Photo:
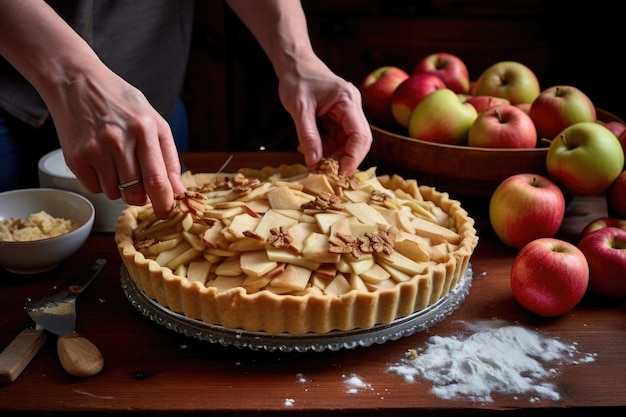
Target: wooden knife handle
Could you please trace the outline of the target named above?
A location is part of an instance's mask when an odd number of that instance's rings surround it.
[[[13,341],[8,345],[0,355],[0,384],[5,384],[13,382],[21,373],[43,346],[46,340],[46,335],[43,330],[35,329],[25,329],[15,337]]]

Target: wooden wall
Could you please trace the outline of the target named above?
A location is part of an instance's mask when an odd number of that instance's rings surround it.
[[[473,78],[489,65],[499,60],[516,60],[524,63],[535,71],[543,87],[559,84],[575,85],[585,91],[598,106],[626,119],[626,79],[621,64],[626,36],[622,34],[623,17],[605,0],[579,5],[569,1],[504,0],[303,0],[313,45],[319,55],[335,72],[356,84],[370,71],[382,65],[397,65],[409,71],[421,57],[436,51],[452,52],[464,59]],[[192,150],[255,150],[263,147],[273,150],[295,149],[296,140],[291,119],[281,106],[277,94],[277,81],[269,62],[251,35],[234,14],[220,1],[198,2],[193,42],[183,97],[189,111]]]

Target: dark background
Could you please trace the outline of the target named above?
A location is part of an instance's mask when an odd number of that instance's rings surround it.
[[[396,65],[410,72],[417,61],[428,54],[441,51],[453,53],[466,62],[472,79],[476,79],[485,68],[499,60],[521,61],[535,72],[543,89],[556,84],[576,86],[586,93],[597,106],[625,120],[626,116],[626,75],[622,63],[626,50],[626,18],[607,0],[589,2],[517,0],[303,0],[311,39],[315,50],[334,72],[357,85],[371,71],[382,65]],[[250,33],[222,1],[197,2],[196,19],[188,72],[183,95],[190,117],[191,151],[206,151],[281,150],[295,150],[296,142],[292,121],[281,105],[277,93],[277,80],[269,61]]]

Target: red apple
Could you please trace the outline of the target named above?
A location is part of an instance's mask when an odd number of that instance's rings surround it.
[[[579,249],[584,253],[589,264],[589,289],[593,292],[604,297],[615,298],[622,298],[626,297],[626,230],[614,227],[607,227],[589,234],[582,239],[578,244]]]
[[[626,126],[625,124],[621,122],[616,120],[612,120],[607,122],[597,120],[597,122],[603,125],[616,135],[615,136],[619,138],[621,134],[625,131],[626,131]]]
[[[608,129],[595,122],[578,122],[564,129],[551,143],[546,156],[546,165],[549,176],[556,182],[573,195],[590,195],[605,192],[621,173],[624,167],[625,158],[618,140]]]
[[[626,219],[622,219],[611,217],[604,216],[595,219],[588,223],[583,229],[580,236],[579,241],[587,235],[601,229],[608,227],[614,227],[621,228],[626,230]]]
[[[528,114],[514,105],[508,104],[504,104],[487,109],[481,112],[469,129],[468,138],[468,145],[476,147],[505,148],[535,148],[537,144],[537,135],[535,127]]]
[[[557,85],[543,90],[539,95],[532,103],[529,114],[536,126],[540,138],[554,139],[558,135],[566,128],[578,122],[596,122],[596,110],[594,105],[587,95],[577,88],[572,86]]]
[[[389,126],[394,124],[394,120],[391,111],[391,98],[395,90],[403,81],[409,77],[409,74],[399,67],[391,66],[384,66],[378,68],[367,75],[362,81],[359,86],[362,96],[363,107],[366,114],[372,123],[381,126]]]
[[[618,217],[622,219],[626,219],[626,171],[622,171],[622,172],[609,188],[606,193],[608,211],[610,215]]]
[[[519,104],[515,104],[515,105],[526,113],[529,114],[530,110],[532,104],[530,103],[517,103]]]
[[[536,314],[547,317],[554,317],[562,315],[573,309],[583,298],[590,282],[588,262],[581,250],[571,243],[556,238],[541,238],[530,242],[521,249],[514,260],[510,274],[510,283],[513,296],[522,307]]]
[[[477,81],[474,95],[488,95],[500,97],[508,99],[511,104],[526,103],[532,103],[540,92],[540,86],[537,78],[533,71],[523,64],[513,61],[500,61],[485,69]]]
[[[623,151],[626,156],[626,131],[625,131],[618,137],[618,141],[619,141]]]
[[[446,88],[445,84],[438,76],[430,74],[419,74],[411,76],[403,81],[396,89],[391,98],[391,111],[394,119],[401,127],[408,128],[410,116],[416,105],[426,96],[436,90]]]
[[[464,101],[473,105],[476,109],[478,113],[479,113],[488,108],[503,104],[510,104],[509,100],[503,98],[490,96],[470,96]]]
[[[431,54],[421,59],[414,68],[412,74],[432,74],[437,76],[442,79],[445,84],[448,88],[456,93],[463,94],[468,93],[470,88],[469,74],[466,66],[462,59],[452,54],[444,52],[440,52]]]
[[[470,83],[469,94],[473,96],[476,95],[475,93],[477,85],[477,80],[473,80],[475,81],[470,81]]]
[[[489,203],[489,215],[491,226],[498,237],[504,244],[513,248],[519,249],[535,239],[546,237],[553,237],[559,229],[564,218],[565,208],[565,201],[563,193],[553,181],[546,177],[532,173],[522,173],[513,175],[507,178],[494,190]]]

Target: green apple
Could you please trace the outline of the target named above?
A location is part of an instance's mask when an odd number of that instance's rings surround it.
[[[558,137],[553,139],[548,150],[546,160],[548,175],[567,191],[574,195],[591,195],[605,192],[621,173],[624,167],[625,158],[619,141],[609,129],[595,122],[580,122],[565,128]]]
[[[408,130],[409,136],[421,140],[446,144],[459,145],[466,142],[470,127],[478,116],[476,109],[470,103],[464,103],[456,93],[446,88],[434,91],[422,99],[416,106],[410,116]]]
[[[476,83],[474,95],[486,95],[500,97],[508,99],[511,104],[528,103],[532,103],[539,95],[541,90],[538,79],[532,70],[523,64],[515,61],[501,61],[492,65],[483,71]]]

